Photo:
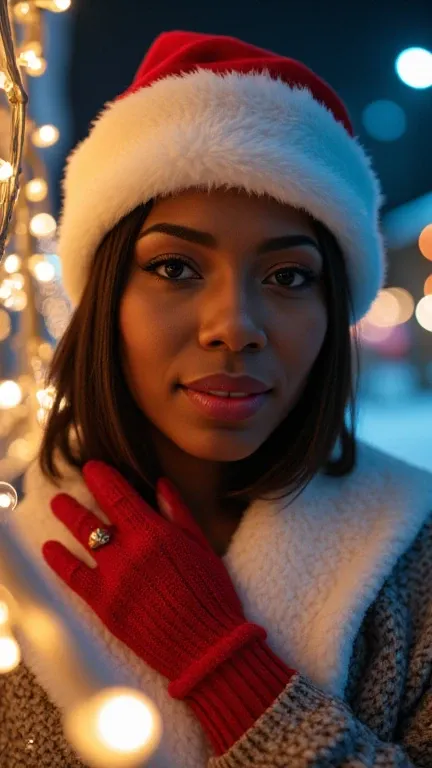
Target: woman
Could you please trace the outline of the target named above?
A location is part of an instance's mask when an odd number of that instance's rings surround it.
[[[26,496],[13,518],[17,533],[63,599],[89,627],[106,652],[158,706],[164,722],[165,766],[228,768],[236,766],[432,766],[432,600],[432,476],[358,442],[355,436],[355,328],[384,284],[386,267],[378,217],[382,196],[369,161],[356,139],[345,107],[331,88],[303,65],[233,38],[177,31],[162,34],[150,48],[129,90],[106,108],[68,162],[59,246],[65,285],[76,310],[55,354],[49,376],[58,393],[44,436],[39,458],[26,475]],[[80,766],[61,735],[59,714],[69,701],[58,667],[49,670],[31,653],[18,670],[2,679],[1,703],[12,740],[2,735],[7,765],[37,766],[48,756],[50,766]],[[196,380],[215,374],[226,375],[206,384],[216,394],[201,394],[206,382]],[[351,426],[345,425],[345,410],[351,410]]]

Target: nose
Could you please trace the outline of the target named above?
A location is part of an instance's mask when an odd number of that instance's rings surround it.
[[[247,297],[244,290],[235,290],[224,287],[213,300],[206,298],[199,334],[200,344],[204,347],[224,346],[233,351],[239,351],[247,347],[262,349],[267,345],[267,337],[254,297]]]

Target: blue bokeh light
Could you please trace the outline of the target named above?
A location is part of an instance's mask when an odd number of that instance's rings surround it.
[[[404,83],[409,86],[416,89],[424,89],[432,86],[432,53],[425,49],[417,47],[413,47],[405,50],[397,57],[395,66],[397,74]]]
[[[370,135],[376,140],[388,142],[397,140],[406,132],[406,116],[404,111],[399,105],[392,101],[388,100],[378,100],[371,103],[364,109],[362,118],[364,126]]]

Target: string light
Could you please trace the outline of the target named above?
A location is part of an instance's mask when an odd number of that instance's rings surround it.
[[[18,271],[20,267],[21,263],[20,257],[16,254],[10,254],[3,260],[3,268],[7,273],[12,274]]]
[[[4,182],[11,178],[13,175],[13,168],[11,164],[0,159],[0,182]]]
[[[36,319],[38,310],[43,315],[46,327],[55,340],[63,333],[70,316],[70,308],[55,277],[56,221],[47,211],[32,214],[30,206],[49,197],[45,169],[33,148],[50,148],[59,138],[59,130],[51,124],[33,128],[27,133],[32,140],[27,143],[23,177],[25,194],[18,197],[18,181],[25,126],[25,97],[17,61],[25,75],[40,76],[46,69],[47,63],[43,56],[41,15],[44,11],[63,12],[70,6],[70,0],[30,0],[26,2],[10,0],[12,18],[24,28],[24,40],[15,58],[7,10],[7,0],[0,0],[1,41],[9,50],[8,72],[0,72],[0,83],[9,97],[14,87],[13,109],[20,114],[11,122],[15,132],[15,153],[11,162],[0,158],[0,190],[8,204],[2,208],[1,257],[13,208],[17,206],[10,238],[14,240],[14,248],[0,264],[0,305],[0,340],[8,339],[11,332],[10,312],[25,312],[26,321],[22,347],[26,350],[26,368],[16,381],[11,379],[0,381],[0,438],[11,434],[16,425],[28,419],[28,428],[9,441],[6,457],[28,464],[37,454],[43,427],[56,397],[55,387],[45,385],[46,370],[53,353],[52,346],[38,338]],[[3,583],[0,587],[0,674],[13,670],[21,661],[20,647],[14,635],[15,626],[46,663],[61,655],[63,677],[76,702],[64,715],[64,731],[67,738],[90,768],[137,768],[147,761],[158,745],[162,729],[160,716],[154,704],[138,690],[112,686],[113,671],[108,667],[104,676],[94,677],[94,647],[86,654],[81,637],[78,642],[66,616],[52,611],[53,599],[43,600],[49,589],[8,532],[8,527],[2,526],[0,533],[0,557]],[[0,519],[7,520],[17,505],[17,491],[8,483],[0,482]],[[63,398],[60,409],[67,405]]]
[[[36,265],[34,272],[36,279],[41,282],[48,282],[52,281],[55,275],[55,270],[53,265],[46,261],[44,261]]]
[[[46,198],[48,193],[48,186],[46,182],[43,178],[34,178],[28,182],[25,186],[25,190],[27,198],[30,202],[40,202]]]
[[[59,133],[58,129],[54,126],[50,124],[46,124],[38,128],[32,135],[32,141],[35,146],[39,148],[44,148],[49,147],[53,145],[57,142],[59,137]]]
[[[16,21],[20,23],[24,23],[28,22],[32,14],[32,10],[30,2],[17,2],[13,8],[14,17]]]
[[[21,389],[15,381],[11,380],[5,380],[0,383],[0,409],[12,408],[20,403],[22,399],[22,394]]]
[[[35,5],[39,8],[59,13],[63,12],[69,9],[71,5],[71,0],[35,0]]]
[[[49,214],[45,213],[41,213],[35,215],[30,222],[30,230],[32,234],[36,237],[41,238],[41,237],[50,236],[55,233],[57,226],[56,222],[53,216]]]
[[[27,59],[26,64],[27,73],[33,77],[37,77],[42,76],[45,72],[47,68],[47,63],[45,59],[36,55],[29,55]]]

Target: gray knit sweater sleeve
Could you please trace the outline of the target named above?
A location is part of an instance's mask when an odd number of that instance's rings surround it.
[[[211,758],[207,768],[243,768],[247,766],[263,768],[426,768],[432,768],[432,523],[430,519],[410,549],[400,560],[367,614],[355,645],[350,671],[350,681],[343,700],[325,693],[300,674],[295,675],[274,704],[228,752],[218,758]]]
[[[297,675],[272,707],[240,741],[232,747],[222,758],[209,760],[209,768],[243,768],[247,766],[256,766],[260,768],[335,768],[357,768],[361,766],[387,768],[412,768],[416,765],[402,745],[380,741],[369,728],[362,724],[340,699],[326,695],[305,678]],[[418,766],[432,766],[432,734],[428,758],[424,754],[424,760]]]

